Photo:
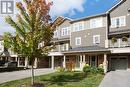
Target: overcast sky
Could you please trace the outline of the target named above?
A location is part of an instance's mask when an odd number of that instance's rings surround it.
[[[63,16],[68,17],[74,19],[83,17],[97,14],[106,12],[109,9],[118,2],[120,1],[118,0],[52,0],[53,2],[53,6],[51,8],[50,14],[53,19],[58,16]],[[14,32],[14,29],[10,27],[6,22],[5,24],[5,19],[4,21],[5,16],[1,16],[0,14],[0,35],[4,33],[5,32]],[[16,10],[15,8],[15,13],[17,13]],[[15,17],[15,14],[12,16]]]

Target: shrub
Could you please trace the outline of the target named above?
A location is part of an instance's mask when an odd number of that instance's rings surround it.
[[[87,63],[83,68],[83,72],[87,73],[90,72],[91,68]]]
[[[97,74],[98,72],[98,68],[96,67],[91,67],[90,72],[93,74]]]
[[[87,73],[98,74],[103,74],[104,72],[103,68],[101,67],[90,67],[87,63],[83,68],[83,72]]]
[[[57,68],[57,72],[64,72],[65,70],[65,68],[59,67]]]
[[[104,74],[104,69],[102,68],[98,68],[98,73],[100,74]]]

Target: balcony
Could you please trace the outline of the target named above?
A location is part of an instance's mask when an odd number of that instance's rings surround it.
[[[129,37],[127,41],[122,41],[122,38],[118,38],[116,42],[112,43],[112,40],[110,38],[109,43],[109,48],[121,48],[130,47],[130,39]]]
[[[68,51],[70,47],[68,43],[64,44],[58,45],[56,45],[54,49],[53,48],[51,52],[57,52]]]

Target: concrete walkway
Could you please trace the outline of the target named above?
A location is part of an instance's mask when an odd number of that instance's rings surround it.
[[[0,84],[6,82],[14,80],[17,80],[29,77],[31,77],[31,70],[24,70],[20,71],[8,72],[0,73]],[[55,72],[56,71],[48,68],[44,68],[46,69],[35,69],[35,76],[47,74]]]
[[[128,71],[112,71],[108,73],[107,73],[100,85],[99,87],[130,87],[130,72]]]

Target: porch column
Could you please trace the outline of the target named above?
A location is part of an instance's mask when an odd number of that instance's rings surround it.
[[[66,56],[64,54],[63,61],[63,68],[66,68]]]
[[[82,61],[83,63],[82,59],[82,55],[80,55],[80,70],[82,70]]]
[[[18,56],[17,59],[17,63],[18,65],[16,66],[20,67],[20,60]]]
[[[85,53],[83,56],[83,60],[82,69],[84,67],[86,63],[85,58]]]
[[[35,68],[37,68],[38,58],[35,58],[34,65]]]
[[[107,73],[108,67],[108,65],[107,54],[104,54],[104,59],[103,63],[104,73]]]
[[[25,61],[25,68],[29,67],[28,66],[28,58],[26,56]]]
[[[54,69],[54,56],[51,56],[51,68]]]
[[[15,62],[17,62],[17,57],[15,57]]]

